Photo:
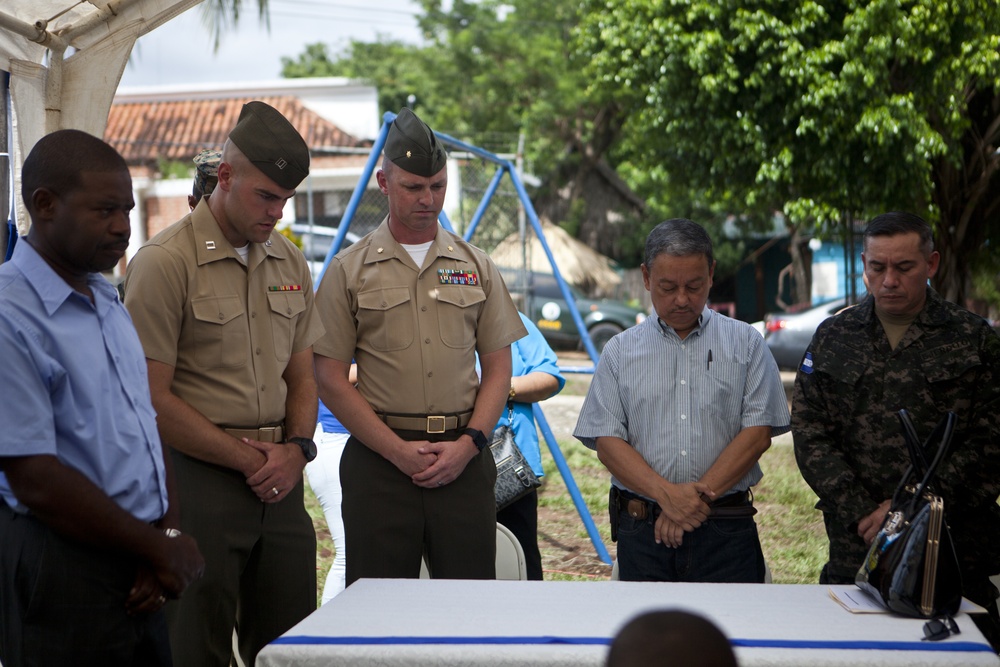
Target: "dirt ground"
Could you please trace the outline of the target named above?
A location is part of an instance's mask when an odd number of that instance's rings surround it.
[[[598,557],[595,547],[587,535],[578,514],[574,511],[562,511],[542,506],[539,510],[538,542],[542,555],[543,575],[546,580],[557,579],[574,579],[578,578],[598,580],[610,580],[612,567],[606,564]],[[615,556],[614,545],[605,539],[605,547],[613,561]],[[606,517],[594,517],[599,526],[601,518],[606,523]]]
[[[579,515],[572,505],[565,510],[541,505],[538,515],[538,541],[542,556],[544,576],[547,580],[574,578],[605,580],[610,578],[612,568],[600,559]],[[590,378],[588,374],[567,374],[567,385],[562,393],[542,403],[543,411],[556,439],[560,441],[570,441]],[[585,366],[591,364],[585,353],[558,351],[561,366]],[[613,561],[615,556],[614,545],[607,537],[608,518],[606,512],[591,517],[604,534],[603,543]],[[540,492],[541,498],[548,494],[569,494],[561,479],[549,479]]]

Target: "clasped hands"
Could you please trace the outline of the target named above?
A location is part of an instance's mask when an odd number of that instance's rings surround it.
[[[711,509],[709,504],[716,496],[715,492],[707,485],[701,482],[691,482],[679,484],[668,484],[663,487],[660,496],[657,500],[661,511],[654,526],[654,537],[657,544],[661,543],[673,548],[681,547],[684,532],[691,532],[700,526],[709,516]]]
[[[280,443],[263,442],[243,437],[241,441],[261,453],[266,461],[255,471],[246,477],[247,484],[262,502],[271,504],[282,501],[302,478],[302,473],[305,463],[305,459],[299,446]]]
[[[177,599],[190,584],[202,577],[206,565],[194,539],[190,536],[181,534],[175,537],[162,536],[157,550],[153,553],[150,562],[139,562],[134,581],[126,601],[126,610],[131,615],[142,615],[152,613],[162,608],[168,599]]]
[[[423,488],[435,488],[454,482],[478,452],[474,444],[464,444],[457,440],[432,442],[428,441],[400,441],[404,444],[396,450],[392,463],[404,473],[410,476],[414,484]]]

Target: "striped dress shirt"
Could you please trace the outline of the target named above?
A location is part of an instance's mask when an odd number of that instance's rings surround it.
[[[670,483],[698,482],[741,430],[749,427],[770,426],[772,438],[789,430],[790,418],[787,400],[776,364],[759,333],[748,324],[727,317],[705,307],[698,326],[684,339],[654,316],[612,338],[604,349],[573,434],[590,449],[596,449],[596,438],[606,436],[621,438],[635,448],[651,468]],[[763,475],[757,463],[731,490],[743,491],[759,482]],[[614,476],[611,483],[626,488]]]

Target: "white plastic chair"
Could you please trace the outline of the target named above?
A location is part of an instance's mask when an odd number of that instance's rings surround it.
[[[510,530],[498,523],[496,527],[496,579],[501,580],[527,580],[526,562],[522,546]],[[422,559],[420,574],[420,578],[430,578],[426,563]]]

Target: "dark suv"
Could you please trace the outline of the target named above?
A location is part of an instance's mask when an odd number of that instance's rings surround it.
[[[524,295],[522,311],[533,321],[552,347],[582,347],[579,332],[557,283],[554,275],[535,272],[527,272],[500,267],[500,271],[512,295]],[[577,307],[598,354],[612,336],[644,320],[647,315],[644,310],[627,305],[623,302],[605,299],[598,300],[588,299],[570,285],[570,291],[576,301]]]

